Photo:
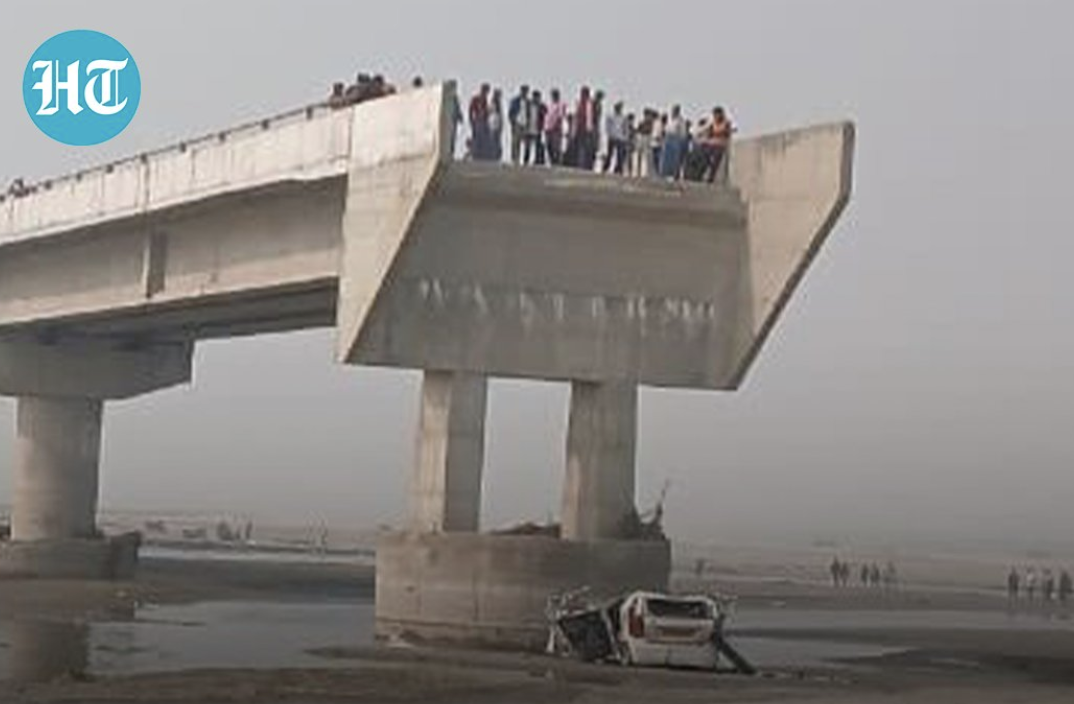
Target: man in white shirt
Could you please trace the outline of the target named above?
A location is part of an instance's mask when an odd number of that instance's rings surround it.
[[[606,174],[612,167],[614,160],[614,173],[621,174],[625,171],[629,141],[629,136],[627,132],[627,118],[623,111],[625,105],[621,102],[617,102],[614,107],[612,113],[608,115],[605,121],[605,132],[607,136],[607,150],[603,165],[603,170]]]

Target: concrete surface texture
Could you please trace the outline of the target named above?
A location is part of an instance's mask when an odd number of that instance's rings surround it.
[[[377,634],[462,642],[474,645],[508,645],[540,649],[548,636],[545,612],[549,595],[587,587],[596,598],[618,595],[628,584],[634,589],[667,590],[670,567],[670,545],[665,542],[634,542],[614,541],[580,542],[541,537],[516,537],[481,535],[433,535],[399,534],[384,537],[378,546],[376,577]]]
[[[427,371],[424,376],[416,452],[416,463],[411,491],[411,529],[418,533],[475,532],[479,530],[485,438],[485,422],[488,390],[486,378],[474,375]]]
[[[0,542],[0,579],[89,580],[129,580],[135,575],[141,538],[138,533],[101,538]]]
[[[562,511],[562,537],[567,540],[588,541],[610,540],[630,538],[628,530],[636,516],[636,480],[635,471],[637,424],[637,387],[632,384],[597,384],[575,381],[571,391],[567,446],[566,474]]]

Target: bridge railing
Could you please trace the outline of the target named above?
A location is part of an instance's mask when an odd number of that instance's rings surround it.
[[[323,102],[242,125],[29,186],[29,192],[21,195],[0,194],[0,242],[32,237],[60,229],[89,226],[103,220],[121,218],[195,198],[222,194],[288,179],[313,180],[345,172],[350,149],[352,109],[333,109]]]

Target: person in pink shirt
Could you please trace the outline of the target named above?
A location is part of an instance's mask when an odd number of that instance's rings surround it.
[[[550,93],[550,99],[545,116],[543,128],[548,156],[549,165],[556,166],[563,164],[563,142],[568,114],[568,107],[566,102],[562,100],[561,94],[558,89],[552,89]]]

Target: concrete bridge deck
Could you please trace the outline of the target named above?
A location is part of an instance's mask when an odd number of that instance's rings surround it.
[[[339,327],[341,361],[560,379],[622,379],[650,385],[731,388],[740,381],[763,335],[848,198],[852,128],[834,125],[742,143],[732,153],[731,186],[719,187],[454,161],[442,92],[433,89],[345,109],[307,108],[38,185],[30,195],[0,200],[0,335],[25,334],[47,339],[103,338],[141,346],[319,327]]]

